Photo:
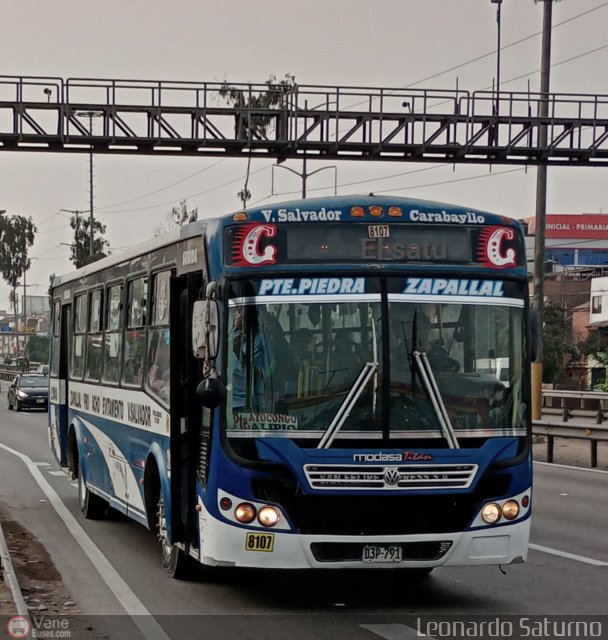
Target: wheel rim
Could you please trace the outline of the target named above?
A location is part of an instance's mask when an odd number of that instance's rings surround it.
[[[79,494],[80,504],[82,507],[85,503],[86,499],[86,491],[87,491],[84,479],[82,478],[82,474],[80,474],[79,477]]]
[[[166,516],[164,505],[164,501],[161,495],[158,505],[158,538],[160,542],[162,552],[165,557],[169,557],[172,553],[173,547],[168,540],[168,536]]]

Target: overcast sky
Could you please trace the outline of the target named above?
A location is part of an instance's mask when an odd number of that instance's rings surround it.
[[[198,0],[106,0],[102,2],[63,0],[0,0],[0,76],[34,76],[189,81],[264,82],[272,73],[280,79],[291,73],[299,84],[353,85],[369,87],[405,87],[477,90],[491,87],[496,70],[496,5],[487,0],[306,0]],[[155,228],[183,198],[203,219],[238,209],[237,193],[243,186],[247,161],[230,159],[100,156],[94,158],[94,192],[96,215],[107,227],[106,236],[114,252],[153,236]],[[68,258],[72,233],[65,209],[89,209],[89,168],[87,155],[0,151],[0,210],[32,217],[40,230],[31,254],[35,259],[27,278],[30,296],[46,294],[49,274],[71,270]],[[521,218],[534,215],[536,170],[515,167],[460,166],[352,161],[337,163],[338,193],[384,192],[460,204]],[[608,2],[601,0],[564,0],[554,4],[551,91],[563,93],[608,94]],[[538,92],[543,5],[532,0],[503,0],[502,13],[501,90]],[[553,168],[549,169],[547,213],[608,213],[608,169]],[[255,160],[249,184],[253,202],[276,202],[296,196],[301,188],[299,178],[287,171],[275,170],[275,197],[271,197],[271,160]],[[308,180],[309,195],[330,195],[333,191],[333,171],[323,171]],[[0,283],[0,308],[8,307],[8,290]],[[286,165],[301,172],[301,163],[293,161]],[[311,162],[309,171],[325,165]]]

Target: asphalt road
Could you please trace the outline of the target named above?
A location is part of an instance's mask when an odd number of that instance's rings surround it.
[[[161,569],[156,537],[138,524],[125,520],[86,521],[79,513],[76,487],[58,470],[48,447],[46,413],[8,412],[3,401],[0,411],[0,499],[17,519],[44,544],[81,609],[93,618],[99,634],[112,638],[227,638],[352,639],[403,640],[420,636],[421,630],[437,637],[447,637],[442,628],[424,626],[425,620],[446,621],[452,616],[460,616],[459,620],[480,620],[479,616],[489,616],[519,628],[521,616],[593,616],[602,623],[602,637],[608,637],[608,620],[597,617],[606,614],[606,588],[608,584],[608,472],[536,464],[532,545],[527,564],[504,567],[504,575],[498,567],[438,568],[427,578],[417,580],[400,573],[315,573],[226,571],[209,579],[181,582],[167,578]],[[57,494],[56,509],[49,495]],[[39,483],[51,487],[45,494]]]

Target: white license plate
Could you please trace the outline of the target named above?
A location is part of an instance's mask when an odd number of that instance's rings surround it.
[[[35,401],[40,404],[42,404],[46,401],[42,398],[38,399]]]
[[[361,559],[365,562],[379,563],[386,562],[402,562],[402,548],[398,545],[364,545]]]

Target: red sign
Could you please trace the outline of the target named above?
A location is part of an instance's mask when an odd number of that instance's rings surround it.
[[[554,214],[546,216],[546,239],[600,239],[604,240],[608,239],[608,214],[583,214],[579,215],[569,214]],[[527,218],[529,233],[535,234],[535,218]]]

